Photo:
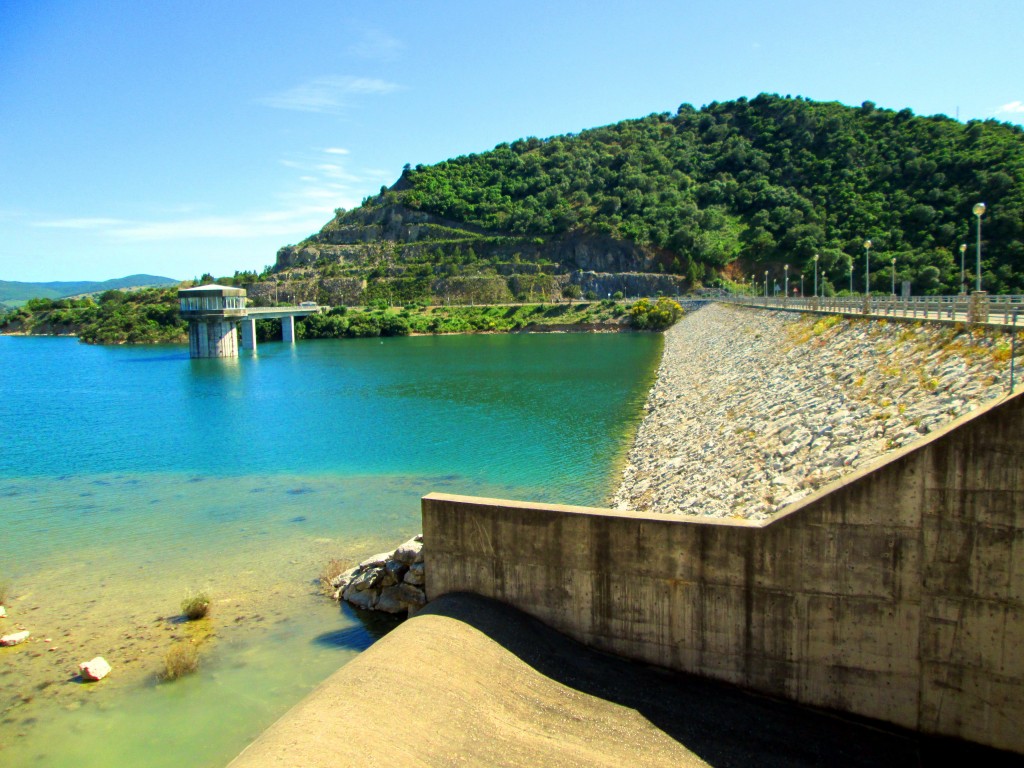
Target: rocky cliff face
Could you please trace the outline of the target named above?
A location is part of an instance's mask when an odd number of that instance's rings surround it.
[[[533,266],[545,260],[557,264],[557,271],[566,273],[579,270],[601,272],[653,272],[657,259],[656,251],[628,241],[578,233],[551,240],[484,231],[397,204],[374,208],[363,207],[337,217],[326,225],[319,233],[302,244],[281,248],[277,255],[276,269],[281,270],[315,264],[321,260],[358,265],[365,260],[369,245],[377,243],[397,244],[408,257],[416,255],[427,249],[449,253],[458,248],[472,247],[477,256],[502,262],[515,260],[518,264]]]
[[[578,271],[569,274],[549,275],[544,274],[478,275],[439,277],[430,281],[429,290],[434,304],[471,304],[508,303],[520,300],[528,302],[555,302],[562,299],[564,289],[571,284],[580,285],[582,295],[592,291],[600,300],[620,292],[626,297],[665,295],[672,296],[683,293],[687,286],[679,276],[638,273],[603,273]],[[299,276],[282,282],[265,281],[245,285],[251,303],[256,306],[269,306],[279,303],[297,304],[303,301],[312,301],[331,306],[355,306],[367,303],[368,280],[360,278],[342,278],[322,277],[313,270],[307,270]],[[386,294],[379,286],[397,281],[401,278],[383,278],[378,281],[377,295]]]

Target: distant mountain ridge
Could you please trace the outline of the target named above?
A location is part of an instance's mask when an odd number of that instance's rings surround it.
[[[175,285],[182,281],[166,277],[143,274],[137,274],[103,281],[64,281],[36,282],[0,281],[0,305],[17,306],[32,298],[56,299],[90,293],[95,293],[108,290]]]

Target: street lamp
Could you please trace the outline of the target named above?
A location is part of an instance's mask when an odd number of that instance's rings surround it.
[[[981,278],[981,219],[986,210],[986,203],[980,202],[973,206],[973,212],[977,219],[977,238],[976,261],[976,290],[980,292],[982,287]]]
[[[769,271],[765,270],[764,294],[766,299],[768,298],[768,279]]]
[[[891,260],[892,270],[892,293],[895,297],[895,271],[896,259],[894,256]]]
[[[805,298],[804,293],[804,282],[803,275],[804,274],[800,273],[800,297],[801,299]]]
[[[872,245],[871,240],[865,240],[863,245],[865,249],[865,295],[869,295],[870,291],[869,261],[869,252]]]
[[[784,297],[788,299],[788,264],[784,264]]]
[[[967,245],[964,243],[959,246],[961,257],[961,270],[960,293],[966,293],[965,272],[965,253],[967,249]]]
[[[819,254],[815,254],[813,258],[814,262],[814,298],[817,298],[818,294],[818,284],[817,280],[818,272],[818,268]]]
[[[853,260],[851,256],[849,267],[849,292],[852,297],[853,291],[853,273],[854,271]]]

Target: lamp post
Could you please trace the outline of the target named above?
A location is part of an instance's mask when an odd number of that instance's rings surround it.
[[[766,299],[768,298],[768,274],[769,274],[768,270],[765,270],[764,294]]]
[[[784,264],[784,298],[788,298],[788,264]]]
[[[804,274],[800,273],[800,297],[801,299],[805,298],[804,293],[804,280],[803,275]]]
[[[814,264],[814,298],[817,298],[818,294],[818,268],[819,254],[815,254],[813,258]]]
[[[960,293],[966,293],[965,272],[965,253],[967,249],[966,243],[962,243],[959,248],[961,255],[961,270]]]
[[[849,292],[852,297],[853,291],[853,276],[854,268],[851,257],[849,268]]]
[[[892,293],[895,297],[895,271],[896,259],[894,256],[891,260],[892,272]]]
[[[869,257],[869,253],[872,243],[869,239],[864,241],[865,255],[865,297],[870,293]]]
[[[981,219],[986,210],[986,203],[980,202],[973,206],[973,212],[977,219],[977,236],[976,259],[976,290],[980,292],[982,287],[981,278]]]

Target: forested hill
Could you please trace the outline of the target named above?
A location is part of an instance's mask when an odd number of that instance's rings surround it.
[[[409,257],[422,261],[435,245],[434,258],[449,259],[452,251],[470,247],[473,259],[494,254],[493,263],[552,260],[562,270],[598,268],[672,273],[703,282],[725,276],[739,281],[789,263],[791,272],[811,273],[814,253],[836,289],[847,288],[851,258],[855,265],[855,290],[862,290],[864,239],[872,240],[871,269],[879,284],[889,285],[891,258],[896,258],[896,280],[913,280],[916,292],[956,291],[960,280],[960,243],[968,244],[968,273],[972,274],[976,220],[971,207],[982,200],[988,206],[982,222],[984,282],[987,290],[1024,292],[1024,129],[995,121],[960,123],[943,116],[917,117],[909,110],[883,110],[868,102],[859,107],[762,94],[754,99],[715,103],[698,110],[685,103],[676,111],[548,139],[529,138],[430,166],[407,167],[396,184],[352,211],[342,211],[309,241],[284,251],[278,266],[300,263],[303,246],[323,263],[346,254],[329,246],[366,242],[368,231],[396,244],[398,256],[413,242]],[[579,242],[587,243],[581,264]]]

